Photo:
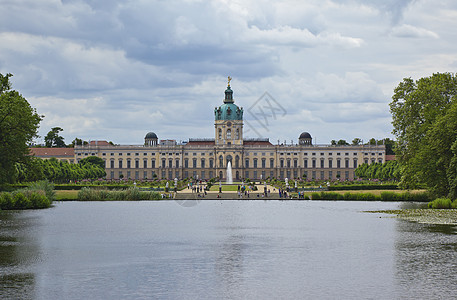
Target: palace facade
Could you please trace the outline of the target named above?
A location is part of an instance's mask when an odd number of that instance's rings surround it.
[[[102,158],[105,162],[107,179],[129,178],[134,179],[148,179],[157,178],[161,179],[188,178],[209,179],[217,177],[225,181],[227,165],[230,161],[234,181],[246,178],[259,180],[268,178],[289,179],[299,178],[316,179],[354,179],[354,170],[362,163],[384,162],[386,156],[385,145],[336,146],[332,145],[314,145],[311,136],[308,132],[304,132],[299,135],[298,144],[284,145],[273,145],[268,138],[262,139],[247,139],[243,137],[243,108],[238,107],[234,102],[232,89],[229,82],[222,105],[214,109],[215,122],[214,127],[214,138],[200,139],[190,139],[186,142],[177,144],[175,140],[159,140],[157,135],[153,132],[146,133],[143,145],[112,145],[104,141],[93,142],[83,146],[74,146],[74,162],[89,156],[96,156]]]

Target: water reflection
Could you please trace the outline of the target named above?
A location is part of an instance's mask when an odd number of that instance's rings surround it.
[[[36,282],[34,273],[32,272],[31,267],[37,260],[39,256],[38,247],[33,238],[34,229],[37,219],[33,217],[29,216],[27,212],[0,211],[0,299],[33,299],[34,291]]]
[[[455,227],[451,226],[419,224],[419,223],[402,220],[397,220],[396,227],[395,250],[395,272],[397,288],[400,295],[414,298],[443,299],[457,294],[457,288],[455,284],[455,279],[457,276],[457,235],[455,235]]]

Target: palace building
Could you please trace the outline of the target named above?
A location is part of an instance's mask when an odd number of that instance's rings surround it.
[[[83,146],[74,146],[74,162],[89,156],[96,156],[104,159],[107,179],[129,178],[134,179],[177,179],[188,178],[209,179],[217,177],[225,181],[227,165],[231,163],[233,179],[238,180],[246,178],[253,180],[271,178],[286,179],[284,178],[323,179],[327,180],[336,179],[354,179],[354,170],[363,163],[385,162],[386,153],[384,145],[362,145],[352,146],[330,145],[314,145],[311,135],[307,132],[299,133],[298,144],[284,145],[273,145],[268,138],[252,139],[243,138],[243,109],[235,104],[229,78],[229,82],[225,94],[223,104],[214,109],[214,138],[207,138],[203,139],[191,138],[186,142],[179,143],[171,139],[160,140],[154,132],[146,133],[143,145],[113,145],[103,141],[93,142]]]
[[[233,93],[229,82],[222,105],[214,109],[215,123],[215,138],[201,139],[191,139],[186,143],[178,144],[173,140],[159,140],[157,135],[153,132],[147,133],[142,146],[115,146],[104,143],[92,143],[88,145],[75,147],[75,161],[92,155],[100,157],[106,161],[107,179],[129,178],[134,179],[150,179],[156,176],[161,179],[186,178],[190,177],[202,179],[207,179],[218,177],[224,180],[228,163],[231,162],[233,176],[236,181],[243,178],[256,179],[274,178],[341,179],[354,179],[354,169],[361,163],[385,162],[385,145],[373,146],[366,145],[352,146],[313,146],[311,134],[304,132],[299,135],[298,144],[292,145],[274,145],[267,139],[243,139],[243,109],[236,105],[233,97]]]

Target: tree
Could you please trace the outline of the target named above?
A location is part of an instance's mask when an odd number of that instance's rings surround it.
[[[45,138],[45,141],[46,147],[60,147],[58,148],[66,147],[65,143],[64,142],[64,138],[60,136],[59,137],[59,132],[63,131],[63,129],[59,127],[53,127],[48,133]]]
[[[13,182],[16,174],[16,163],[22,162],[23,163],[30,159],[29,155],[29,149],[28,145],[32,142],[33,138],[38,137],[37,132],[42,116],[38,115],[35,109],[31,107],[27,100],[18,92],[11,89],[11,84],[9,80],[12,74],[5,75],[0,74],[0,183],[9,182]]]
[[[354,138],[352,142],[352,145],[360,145],[362,142],[363,141],[359,138]]]
[[[86,164],[90,164],[95,165],[103,169],[105,169],[105,161],[101,158],[94,156],[89,156],[89,157],[82,159],[79,162],[79,164],[83,165]]]
[[[345,141],[347,140],[344,140],[340,139],[337,143],[337,145],[348,145],[350,144]]]
[[[457,181],[456,183],[457,171],[455,166],[457,162],[457,144],[455,145],[457,137],[457,77],[450,73],[436,73],[429,77],[421,78],[415,82],[410,78],[405,78],[394,90],[393,100],[390,104],[390,110],[392,114],[393,133],[397,138],[395,149],[396,155],[401,167],[401,185],[406,188],[413,188],[423,185],[437,196],[449,196],[456,199]]]

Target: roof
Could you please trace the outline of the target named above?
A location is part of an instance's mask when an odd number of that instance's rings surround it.
[[[90,141],[89,145],[90,144],[92,146],[109,146],[110,144],[110,143],[104,140],[99,140],[101,141]]]
[[[243,145],[250,146],[274,146],[268,141],[243,141]]]
[[[74,157],[74,148],[29,148],[30,150],[30,154],[34,156],[43,158],[58,157]]]
[[[385,155],[385,160],[387,161],[396,160],[396,156],[394,155]]]
[[[156,134],[153,132],[148,132],[145,137],[145,139],[156,139],[158,138]]]
[[[307,132],[303,132],[299,137],[299,139],[303,139],[305,138],[310,139],[312,138],[310,134]]]
[[[210,141],[190,141],[185,145],[188,146],[214,146],[215,144],[214,140]]]

